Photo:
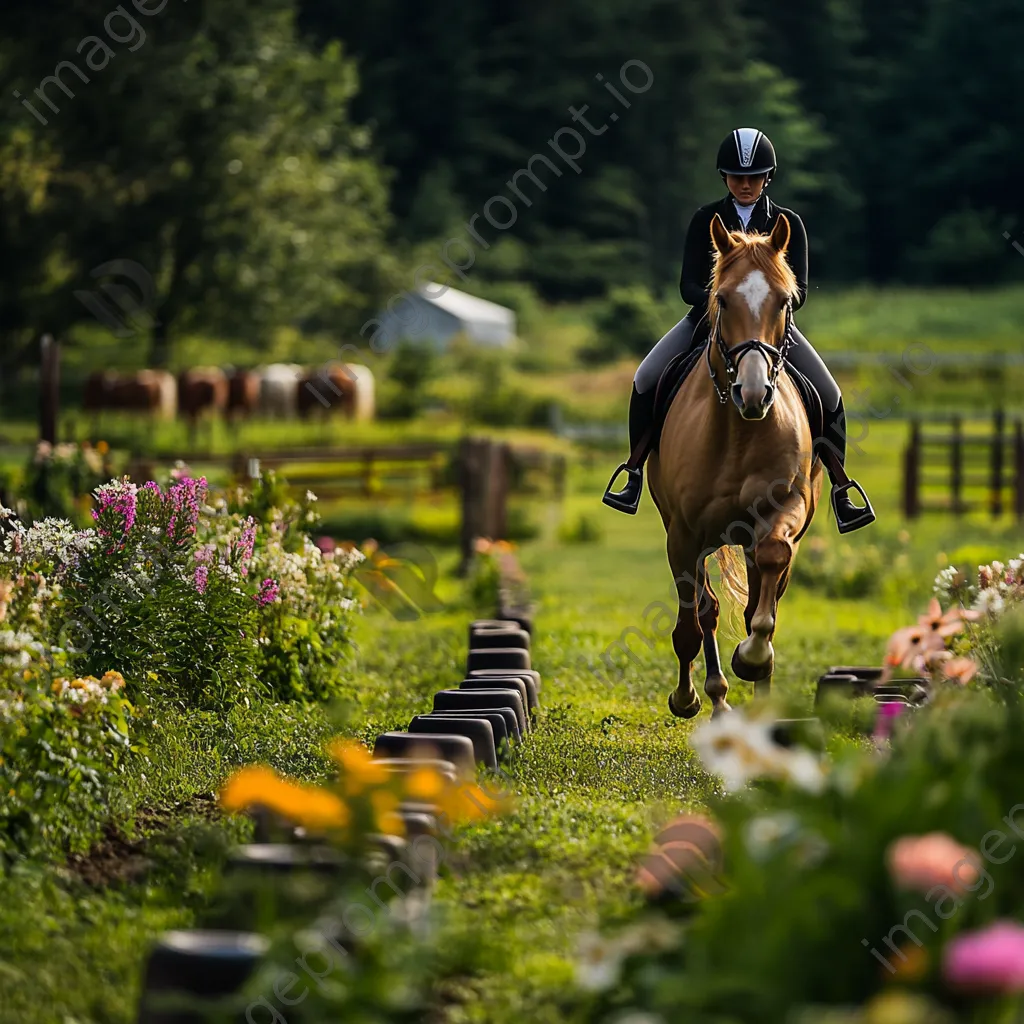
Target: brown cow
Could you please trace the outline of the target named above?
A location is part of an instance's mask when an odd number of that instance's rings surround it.
[[[228,390],[227,409],[229,420],[239,416],[249,417],[259,408],[261,389],[261,378],[258,373],[247,370],[235,369],[230,375],[228,381]]]
[[[215,413],[222,413],[227,409],[229,386],[227,378],[223,371],[216,367],[201,367],[183,371],[178,378],[178,412],[193,422],[208,411]]]
[[[311,372],[304,373],[300,378],[298,389],[298,411],[304,418],[314,411],[320,411],[326,414],[340,412],[350,419],[364,420],[373,418],[373,376],[367,368],[358,364],[331,363]]]
[[[97,371],[90,374],[86,381],[83,396],[83,406],[85,411],[97,414],[107,411],[126,411],[143,412],[165,419],[172,418],[175,410],[176,393],[174,376],[164,370],[142,370],[132,373],[119,373],[112,371]]]

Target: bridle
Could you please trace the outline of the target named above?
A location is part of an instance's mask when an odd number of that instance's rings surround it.
[[[717,315],[705,353],[710,377],[720,403],[727,404],[731,390],[738,400],[737,389],[741,387],[737,382],[738,362],[750,351],[756,351],[765,358],[769,369],[767,407],[773,403],[778,378],[792,343],[792,327],[793,301],[791,297],[786,304],[786,321],[783,335],[778,346],[773,346],[756,339],[749,339],[731,348],[725,343],[721,330],[722,305],[717,305]],[[711,358],[712,344],[716,346],[722,357],[730,384],[728,390],[719,387]]]

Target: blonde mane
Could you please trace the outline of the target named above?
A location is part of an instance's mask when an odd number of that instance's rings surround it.
[[[798,284],[794,273],[783,253],[775,250],[770,241],[770,236],[765,234],[747,234],[740,232],[729,232],[734,245],[724,256],[713,249],[715,257],[709,306],[709,319],[713,324],[718,315],[717,293],[727,274],[743,259],[749,260],[755,268],[761,270],[773,288],[795,299],[798,293]]]

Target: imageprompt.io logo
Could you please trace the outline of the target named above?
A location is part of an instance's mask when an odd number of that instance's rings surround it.
[[[353,575],[369,594],[395,618],[402,621],[413,621],[426,614],[443,610],[444,605],[434,592],[438,576],[438,567],[434,557],[426,546],[413,543],[394,544],[387,552],[380,549],[373,552],[354,570]]]
[[[92,269],[90,276],[98,280],[105,278],[113,279],[99,284],[95,290],[75,290],[74,295],[96,319],[118,337],[131,337],[148,330],[158,323],[154,315],[156,304],[156,290],[152,276],[140,263],[126,259],[115,259]],[[129,287],[125,280],[135,287]]]

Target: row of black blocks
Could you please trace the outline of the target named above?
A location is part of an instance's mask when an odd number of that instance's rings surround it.
[[[864,666],[833,666],[818,679],[815,700],[815,707],[830,695],[835,695],[849,698],[870,696],[878,703],[901,703],[913,708],[925,703],[929,699],[928,680],[922,677],[906,678],[882,682],[883,668]]]
[[[427,766],[436,770],[450,782],[474,778],[479,766],[495,770],[508,751],[528,736],[539,697],[541,678],[530,666],[531,621],[523,615],[515,620],[479,620],[470,625],[466,675],[457,688],[441,690],[435,696],[431,713],[414,716],[407,732],[384,733],[375,740],[373,758],[392,772],[407,773]],[[147,961],[138,1024],[201,1024],[247,982],[269,950],[269,940],[252,931],[195,929],[169,932],[162,935]],[[300,842],[268,842],[271,827],[265,815],[257,815],[257,839],[263,840],[242,846],[233,851],[226,870],[228,875],[317,876],[327,879],[345,870],[346,860],[329,847],[308,842],[299,828],[289,837]],[[437,834],[439,809],[433,805],[408,802],[399,807],[407,836],[375,836],[373,858],[384,871],[390,864],[406,862],[416,837]],[[436,861],[427,872],[419,855],[415,869],[424,877],[426,896],[436,876]],[[351,936],[339,935],[341,942],[351,941]]]

